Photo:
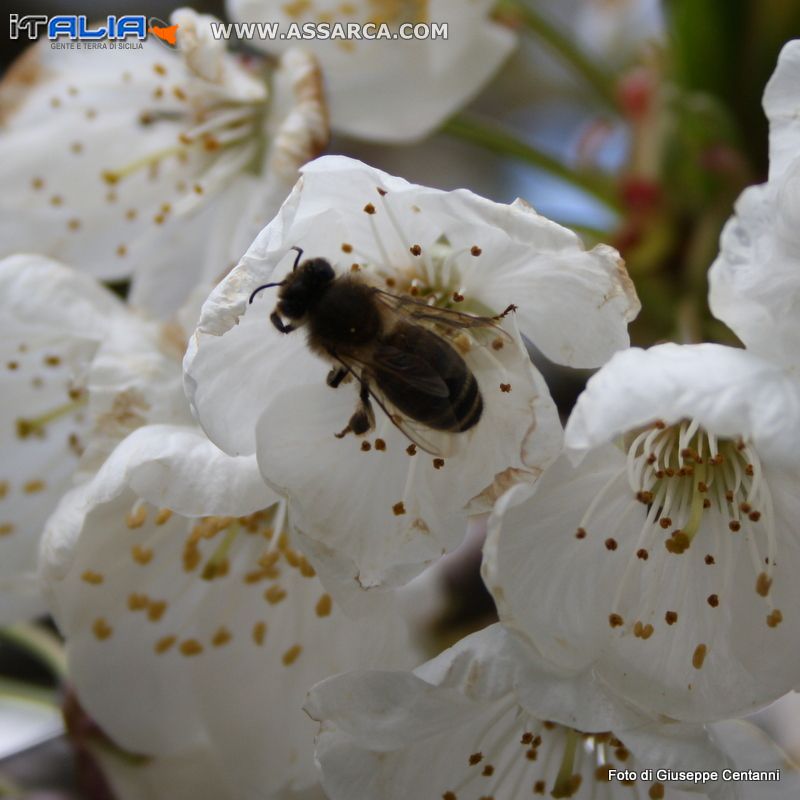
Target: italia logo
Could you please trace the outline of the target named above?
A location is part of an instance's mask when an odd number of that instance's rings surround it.
[[[156,17],[150,17],[148,24],[148,33],[152,34],[161,43],[170,49],[177,49],[177,31],[179,26],[176,24],[168,26],[165,22]]]
[[[9,35],[12,40],[19,39],[21,34],[32,40],[36,39],[40,33],[46,33],[48,39],[53,42],[62,39],[79,42],[120,41],[130,40],[139,41],[145,40],[149,34],[164,46],[172,50],[177,49],[177,35],[178,25],[169,25],[157,17],[146,18],[142,15],[108,15],[102,22],[90,23],[85,15],[59,15],[51,17],[44,15],[28,15],[10,14],[9,23]]]

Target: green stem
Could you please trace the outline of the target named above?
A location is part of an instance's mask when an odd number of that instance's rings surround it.
[[[59,638],[48,630],[31,623],[18,623],[18,624],[0,629],[0,638],[12,643],[38,660],[61,682],[65,679],[67,672],[66,658],[63,646]]]
[[[9,697],[22,700],[39,705],[48,707],[52,709],[60,712],[60,705],[57,701],[55,692],[52,688],[48,688],[4,677],[0,677],[0,697]]]
[[[514,3],[506,2],[505,6],[520,18],[528,30],[540,38],[580,75],[584,78],[610,110],[617,113],[618,109],[614,78],[577,46],[571,38],[537,9],[532,0],[520,0]]]
[[[619,211],[620,207],[611,181],[602,175],[575,170],[554,157],[525,142],[521,141],[503,127],[489,121],[462,114],[449,119],[442,128],[442,132],[465,141],[471,142],[497,154],[516,158],[549,173],[578,188],[602,202],[613,210]]]

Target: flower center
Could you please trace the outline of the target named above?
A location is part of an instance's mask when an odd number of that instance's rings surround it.
[[[669,427],[660,421],[624,436],[626,463],[592,499],[574,535],[580,540],[590,539],[589,532],[597,526],[626,537],[620,542],[614,535],[605,539],[605,548],[611,553],[627,553],[608,618],[609,626],[646,641],[665,620],[668,631],[679,621],[678,606],[662,609],[663,590],[671,585],[664,572],[675,555],[690,560],[680,564],[679,582],[693,581],[694,592],[672,592],[671,600],[680,605],[691,604],[695,591],[708,580],[708,591],[703,608],[704,613],[741,597],[741,587],[735,585],[740,557],[751,560],[755,592],[767,604],[766,624],[775,629],[783,620],[782,612],[774,607],[771,591],[777,559],[777,537],[772,495],[756,450],[740,438],[720,438],[700,427],[696,420],[685,420]],[[629,486],[632,496],[627,505],[611,517],[602,515],[604,503],[619,498],[619,486],[623,482]],[[710,644],[701,641],[691,659],[695,669],[702,669]],[[629,517],[645,506],[638,536]],[[628,620],[626,609],[638,615]],[[703,552],[697,552],[697,542],[702,542]]]
[[[755,591],[767,604],[766,624],[773,629],[783,621],[782,612],[774,607],[771,592],[778,549],[772,495],[756,450],[740,438],[720,438],[700,427],[696,420],[685,420],[669,427],[661,421],[628,434],[624,441],[627,456],[625,469],[613,475],[591,502],[575,534],[580,541],[586,538],[604,501],[618,495],[618,488],[623,480],[633,493],[630,502],[611,523],[620,535],[632,534],[623,544],[628,556],[618,583],[608,619],[610,625],[643,640],[649,639],[664,619],[669,630],[678,620],[677,606],[664,611],[660,607],[661,588],[668,586],[663,573],[673,555],[691,560],[681,566],[682,581],[693,580],[699,587],[697,567],[708,577],[709,591],[705,601],[711,610],[742,595],[734,584],[741,555],[752,563]],[[691,660],[695,670],[703,667],[709,644],[699,643]],[[644,505],[645,511],[638,535],[634,535],[627,519]],[[627,620],[624,610],[633,610],[625,592],[632,588],[636,598],[634,610],[639,619]],[[605,548],[613,554],[621,545],[614,536],[605,539]],[[674,603],[690,602],[685,591],[672,596]],[[696,552],[696,542],[701,540],[705,555]]]
[[[188,113],[147,110],[140,114],[139,123],[143,128],[164,121],[182,121],[186,126],[178,135],[176,144],[154,150],[115,169],[108,169],[103,172],[104,181],[112,185],[144,168],[155,169],[167,158],[174,157],[183,162],[193,154],[203,156],[201,166],[195,169],[196,178],[208,175],[222,152],[251,143],[257,144],[260,132],[259,122],[264,110],[258,106],[249,104],[239,108],[212,108],[194,116]]]
[[[628,448],[627,459],[628,479],[638,501],[648,507],[648,519],[671,534],[665,545],[669,553],[680,554],[688,549],[701,527],[705,515],[710,512],[720,514],[727,519],[728,528],[733,534],[742,531],[753,534],[747,538],[754,542],[757,531],[756,525],[766,533],[768,575],[771,570],[775,544],[771,497],[757,453],[742,440],[720,439],[702,429],[696,421],[684,421],[669,427],[660,421],[635,435]]]
[[[440,795],[445,800],[457,800],[466,796],[473,797],[472,789],[483,790],[482,797],[500,797],[544,796],[556,798],[573,798],[583,792],[592,797],[606,797],[612,786],[610,775],[612,769],[619,772],[631,767],[632,754],[611,732],[587,733],[550,721],[544,721],[528,716],[510,700],[500,710],[502,719],[495,717],[489,720],[489,726],[476,741],[478,749],[466,755],[464,764],[465,770],[460,781],[455,782]],[[665,787],[662,783],[631,779],[622,781],[622,786],[635,787],[631,796],[641,796],[637,790],[646,792],[645,796],[657,800],[665,797]],[[631,770],[640,775],[641,770]]]
[[[439,308],[452,309],[481,316],[495,316],[504,309],[492,309],[465,289],[466,260],[480,259],[484,250],[476,242],[456,249],[445,234],[441,234],[432,244],[421,245],[402,224],[399,203],[390,202],[394,196],[381,186],[376,186],[378,204],[373,200],[363,205],[363,211],[367,216],[373,247],[367,241],[358,247],[350,242],[341,242],[341,251],[355,260],[350,265],[351,272],[365,270],[374,275],[393,293],[410,295]],[[425,213],[418,205],[410,205],[413,216]]]
[[[143,108],[137,121],[142,130],[163,123],[178,123],[180,129],[174,142],[157,148],[116,168],[103,170],[102,178],[111,185],[145,168],[156,174],[161,162],[173,157],[181,164],[186,165],[194,180],[203,182],[196,194],[207,193],[217,184],[224,185],[224,177],[241,170],[253,168],[256,157],[262,150],[264,117],[268,107],[266,91],[263,98],[243,100],[232,96],[216,83],[191,70],[189,62],[190,77],[181,84],[173,86],[166,67],[157,63],[153,68],[160,81],[153,94],[153,106]],[[167,108],[168,97],[173,101]]]

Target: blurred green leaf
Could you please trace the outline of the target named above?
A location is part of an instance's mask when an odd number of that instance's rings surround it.
[[[674,80],[685,89],[712,95],[727,107],[739,130],[751,163],[759,175],[765,175],[767,168],[767,124],[761,108],[763,89],[774,69],[780,49],[787,40],[800,37],[800,2],[792,0],[665,0],[664,5],[673,59]]]

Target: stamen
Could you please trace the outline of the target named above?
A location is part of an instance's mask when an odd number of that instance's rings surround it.
[[[777,541],[773,503],[757,453],[741,439],[720,439],[702,429],[697,420],[684,420],[670,426],[659,422],[628,435],[626,474],[634,496],[633,507],[647,506],[642,528],[628,561],[611,608],[614,620],[622,618],[620,602],[633,571],[631,566],[645,561],[644,555],[664,554],[660,548],[655,550],[647,538],[671,530],[668,539],[656,538],[672,556],[685,553],[698,535],[713,536],[716,541],[705,541],[703,550],[717,555],[705,557],[705,564],[723,563],[722,584],[709,587],[708,606],[717,607],[720,597],[731,597],[735,548],[747,546],[756,577],[757,593],[765,598],[772,611],[769,588],[776,559]],[[649,586],[635,614],[643,620],[658,610],[654,602],[659,581],[649,581]],[[595,496],[578,529],[586,530],[598,504],[614,485],[616,476]],[[739,544],[725,530],[735,533],[742,531],[747,544]],[[623,529],[618,518],[617,530]]]
[[[227,556],[231,546],[235,540],[240,531],[241,527],[238,521],[233,521],[227,529],[225,536],[206,563],[202,572],[201,577],[205,580],[212,580],[227,573]]]
[[[59,406],[34,418],[17,418],[16,423],[16,431],[18,438],[23,439],[33,436],[43,437],[48,424],[80,409],[88,403],[88,397],[86,393],[81,393],[76,399]]]

